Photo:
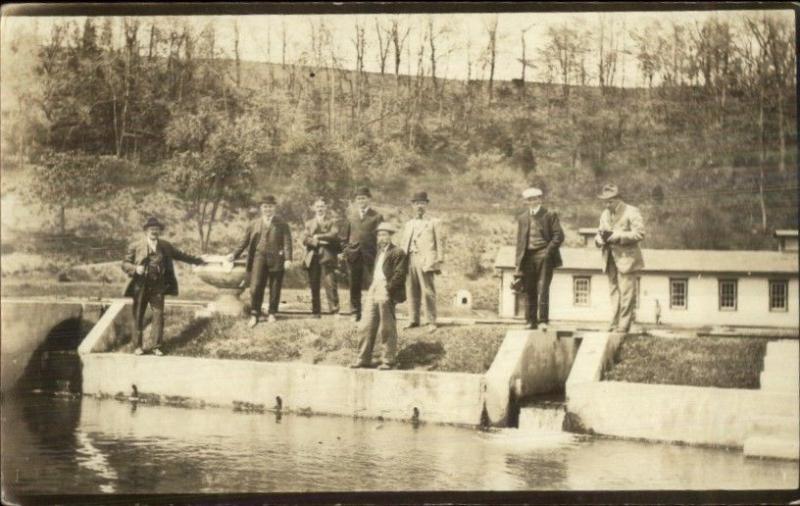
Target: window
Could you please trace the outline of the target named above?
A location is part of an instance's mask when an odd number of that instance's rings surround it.
[[[769,280],[769,307],[770,311],[788,311],[788,282],[785,280]]]
[[[573,306],[590,306],[590,277],[586,276],[573,276]]]
[[[688,305],[688,279],[684,278],[680,279],[674,278],[670,278],[670,308],[675,309],[687,309]]]
[[[737,280],[733,279],[720,279],[718,284],[719,288],[719,309],[726,311],[735,311],[737,307]]]

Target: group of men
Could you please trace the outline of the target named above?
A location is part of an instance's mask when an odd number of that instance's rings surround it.
[[[313,203],[314,217],[305,222],[302,242],[306,249],[303,261],[311,287],[313,317],[321,317],[321,289],[324,285],[329,311],[337,317],[340,309],[336,273],[340,262],[345,262],[349,272],[350,304],[353,320],[362,322],[358,358],[350,367],[371,367],[376,340],[379,335],[384,348],[377,368],[394,368],[397,348],[396,305],[410,299],[409,328],[421,326],[421,307],[425,308],[428,330],[437,329],[435,276],[440,273],[444,260],[445,242],[438,222],[425,215],[429,201],[426,191],[417,193],[411,199],[414,217],[405,224],[397,246],[391,241],[397,229],[371,206],[371,191],[364,186],[356,191],[354,208],[341,229],[321,197]],[[526,328],[546,330],[549,319],[549,288],[554,269],[562,265],[559,249],[565,238],[557,213],[543,207],[544,194],[539,188],[527,188],[522,195],[529,209],[518,216],[515,281],[513,287],[526,295]],[[156,218],[150,218],[145,225],[145,237],[131,246],[121,266],[131,277],[124,295],[133,297],[134,328],[137,354],[144,354],[142,336],[146,306],[151,306],[153,314],[152,338],[154,355],[162,355],[164,295],[178,295],[173,260],[196,264],[205,264],[205,259],[185,253],[159,237],[164,227]],[[633,316],[635,272],[644,266],[638,243],[644,238],[643,220],[638,209],[623,202],[616,185],[604,185],[599,198],[605,202],[595,242],[603,251],[603,269],[608,275],[613,313],[609,331],[628,332]],[[265,290],[269,289],[267,322],[276,321],[284,273],[292,263],[292,237],[288,223],[276,215],[277,202],[274,196],[266,196],[260,206],[261,216],[248,223],[241,241],[227,258],[231,263],[247,251],[246,269],[250,288],[250,328],[261,321]],[[363,290],[367,295],[362,305]]]

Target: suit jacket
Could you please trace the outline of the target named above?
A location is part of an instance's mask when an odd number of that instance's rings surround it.
[[[376,230],[380,223],[384,221],[383,216],[372,208],[369,208],[362,219],[357,209],[349,214],[343,237],[347,249],[358,254],[364,260],[371,263],[375,259],[377,247],[376,242]]]
[[[418,250],[417,253],[424,258],[423,267],[423,272],[439,272],[444,261],[444,250],[445,248],[444,239],[437,221],[428,218],[424,218],[421,223],[421,229],[418,234],[416,242]],[[409,220],[404,227],[399,244],[405,253],[409,255],[413,236],[412,238],[414,220]]]
[[[266,230],[261,217],[252,220],[246,228],[245,233],[240,243],[233,253],[236,259],[247,249],[248,253],[246,271],[251,273],[253,263],[256,253],[256,248],[263,234],[267,234],[267,266],[269,271],[274,272],[284,271],[284,260],[292,261],[292,243],[291,232],[288,224],[277,216],[273,216],[270,225]]]
[[[401,248],[393,244],[389,244],[382,267],[386,281],[387,291],[391,300],[395,303],[403,303],[406,299],[406,291],[405,287],[408,270],[408,257]]]
[[[644,260],[638,243],[644,239],[645,233],[643,218],[638,208],[621,202],[616,210],[613,222],[609,210],[605,208],[601,214],[598,232],[595,238],[596,245],[600,247],[601,231],[611,231],[620,238],[620,242],[603,246],[603,272],[607,271],[608,255],[611,254],[620,273],[628,273],[638,271],[644,267]]]
[[[178,285],[175,273],[173,260],[198,265],[203,263],[202,259],[186,253],[174,246],[166,240],[158,239],[157,244],[157,249],[162,255],[164,259],[164,269],[165,295],[178,296]],[[128,274],[131,278],[127,284],[124,293],[124,297],[135,297],[144,285],[145,277],[136,273],[136,267],[141,264],[148,255],[148,241],[144,238],[131,243],[121,265],[122,270]]]
[[[562,266],[562,260],[559,249],[564,239],[564,234],[557,213],[548,210],[543,206],[540,207],[536,214],[531,218],[529,209],[518,215],[517,219],[518,223],[516,257],[516,273],[521,274],[521,265],[523,257],[527,249],[531,219],[537,220],[543,236],[544,240],[548,242],[546,248],[550,256],[552,269]]]
[[[340,251],[340,244],[339,229],[335,221],[328,215],[320,224],[315,217],[305,222],[304,227],[303,243],[306,247],[306,253],[304,259],[304,265],[309,268],[315,255],[318,255],[320,264],[336,266],[337,262],[337,256]],[[322,242],[328,243],[314,246],[310,243],[314,235]]]

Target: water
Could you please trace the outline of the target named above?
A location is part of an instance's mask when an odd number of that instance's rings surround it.
[[[2,480],[11,497],[20,493],[134,493],[464,490],[776,489],[798,487],[798,464],[794,462],[752,460],[735,451],[632,442],[552,432],[540,434],[514,429],[485,432],[465,428],[319,416],[313,417],[235,412],[220,408],[195,409],[135,404],[109,399],[55,397],[48,395],[6,396],[2,402]]]

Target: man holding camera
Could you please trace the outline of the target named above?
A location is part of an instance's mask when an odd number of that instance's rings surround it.
[[[160,348],[162,342],[164,325],[164,295],[178,295],[178,285],[173,260],[196,265],[205,264],[205,260],[183,252],[172,244],[159,238],[164,226],[156,217],[150,217],[144,225],[145,238],[131,244],[125,257],[122,262],[121,267],[131,278],[125,289],[124,296],[133,298],[133,316],[134,338],[136,342],[135,355],[143,355],[143,331],[147,306],[151,306],[152,314],[151,339],[153,343],[152,353],[157,356],[164,355]]]
[[[639,244],[645,237],[644,222],[639,209],[622,201],[618,187],[613,184],[605,184],[598,198],[604,201],[605,208],[602,212],[595,240],[595,244],[602,249],[603,261],[603,271],[607,273],[609,282],[612,313],[611,321],[608,330],[625,333],[629,331],[633,316],[635,300],[635,284],[636,272],[645,267]]]

